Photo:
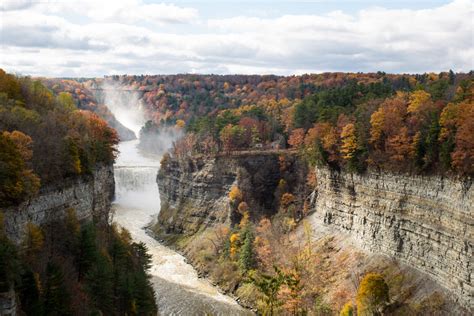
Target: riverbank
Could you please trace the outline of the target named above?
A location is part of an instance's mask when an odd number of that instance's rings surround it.
[[[146,233],[155,240],[163,246],[171,249],[180,255],[184,257],[184,262],[192,266],[197,273],[198,278],[204,280],[217,289],[221,294],[229,297],[235,301],[238,305],[252,313],[257,313],[257,309],[253,306],[245,302],[233,292],[226,289],[222,287],[214,280],[210,277],[209,272],[200,265],[193,261],[191,257],[184,251],[180,249],[173,243],[168,243],[164,240],[159,238],[152,229],[154,224],[152,223],[145,228]]]

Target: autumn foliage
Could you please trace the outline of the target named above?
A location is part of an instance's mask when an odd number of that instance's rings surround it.
[[[373,315],[380,314],[381,311],[385,304],[387,304],[389,300],[389,289],[382,275],[375,273],[369,273],[364,276],[361,282],[358,290],[356,299],[357,307],[357,315],[366,316]]]
[[[15,77],[0,70],[0,165],[0,204],[4,206],[12,205],[34,196],[40,186],[58,182],[72,176],[89,174],[99,165],[112,163],[115,159],[116,151],[115,146],[118,142],[118,135],[97,114],[82,110],[77,110],[74,100],[68,92],[61,92],[56,96],[40,82],[25,78]]]

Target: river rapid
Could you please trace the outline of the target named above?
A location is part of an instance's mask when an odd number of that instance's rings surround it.
[[[169,248],[162,245],[146,233],[144,227],[154,221],[160,209],[160,203],[156,177],[159,166],[159,157],[146,157],[139,152],[137,148],[138,140],[119,143],[120,154],[114,167],[116,192],[116,198],[113,204],[114,216],[114,222],[129,230],[135,242],[144,242],[147,246],[152,257],[152,265],[150,272],[160,315],[252,315],[249,311],[242,308],[231,298],[222,294],[206,280],[198,277],[197,273],[192,266],[186,263],[184,257]]]

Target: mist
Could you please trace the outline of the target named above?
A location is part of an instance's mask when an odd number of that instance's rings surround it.
[[[147,130],[143,129],[140,133],[140,141],[138,146],[141,151],[152,154],[156,155],[161,156],[166,152],[173,147],[173,143],[184,135],[181,129],[170,126],[168,127],[162,127],[152,130]]]
[[[139,141],[137,146],[144,154],[152,154],[160,157],[172,147],[174,141],[183,136],[183,131],[172,126],[162,127],[158,127],[150,122],[153,128],[144,128],[145,124],[149,119],[146,114],[145,110],[145,106],[141,98],[141,91],[134,90],[127,86],[112,82],[103,82],[101,86],[103,93],[103,99],[105,104],[114,115],[117,120],[126,127],[134,132]]]
[[[104,95],[104,102],[120,123],[134,132],[136,137],[139,137],[140,130],[146,121],[146,117],[144,109],[144,105],[140,98],[140,91],[135,91],[127,87],[115,83],[105,82],[101,85]]]

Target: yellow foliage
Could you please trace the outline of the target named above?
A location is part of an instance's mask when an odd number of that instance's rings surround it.
[[[233,233],[230,237],[229,239],[231,244],[235,244],[239,239],[240,238],[240,234],[238,233]]]
[[[408,109],[407,107],[408,114],[409,113],[413,113],[418,111],[422,105],[430,101],[431,99],[431,95],[423,90],[418,90],[410,94]]]
[[[354,308],[352,302],[348,301],[343,307],[340,312],[340,316],[353,316],[354,314]]]
[[[184,120],[177,120],[176,123],[175,127],[180,129],[184,127],[185,125],[185,124]]]
[[[230,256],[233,257],[236,255],[239,245],[240,238],[240,234],[238,233],[232,233],[229,239],[230,243]]]
[[[355,153],[357,149],[357,140],[355,132],[355,128],[354,124],[350,123],[346,125],[345,125],[341,133],[342,144],[341,147],[341,151],[343,154],[343,158],[349,160],[353,158]]]
[[[232,187],[229,193],[229,199],[232,201],[230,202],[238,201],[242,200],[243,196],[241,190],[236,186],[232,186]]]
[[[440,115],[439,123],[441,127],[439,139],[441,141],[446,140],[450,136],[454,134],[455,129],[459,112],[459,107],[457,104],[449,103],[442,111]]]
[[[249,212],[247,211],[246,210],[243,214],[243,216],[239,224],[239,226],[241,229],[245,227],[248,224],[249,220]]]
[[[357,310],[358,315],[363,316],[367,315],[367,316],[376,314],[389,300],[389,289],[382,275],[377,273],[369,273],[364,276],[359,286],[356,298]]]
[[[381,138],[384,125],[385,117],[384,109],[381,107],[371,115],[370,123],[371,123],[370,135],[371,135],[370,140],[371,144],[376,142]]]
[[[294,229],[295,228],[297,224],[295,220],[296,219],[290,218],[286,218],[285,221],[285,223],[290,231]]]

